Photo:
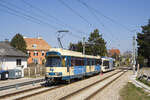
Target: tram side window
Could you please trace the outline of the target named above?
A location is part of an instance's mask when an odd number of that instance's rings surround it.
[[[99,65],[99,60],[96,59],[96,65]]]
[[[79,66],[79,62],[80,63],[78,59],[76,57],[75,64],[77,66]]]
[[[84,66],[84,59],[82,58],[78,58],[78,66]]]
[[[87,62],[87,65],[90,66],[91,64],[90,65],[90,60],[88,58]]]
[[[92,61],[92,65],[95,65],[95,61],[93,59]]]
[[[75,58],[72,57],[71,60],[71,66],[75,66]]]
[[[109,66],[109,61],[105,60],[103,62],[103,66]]]
[[[85,59],[81,58],[81,66],[84,66],[84,60]]]
[[[75,59],[75,66],[78,66],[78,61],[79,60]]]
[[[102,65],[102,59],[98,60],[99,64],[100,65]]]
[[[75,64],[76,66],[80,66],[81,62],[80,63],[80,59],[76,58],[75,60]]]
[[[71,59],[71,66],[83,66],[84,64],[84,59],[82,58],[75,58],[75,57]]]

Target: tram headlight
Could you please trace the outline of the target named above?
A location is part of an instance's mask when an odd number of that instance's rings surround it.
[[[56,75],[58,76],[62,76],[62,72],[57,72]]]

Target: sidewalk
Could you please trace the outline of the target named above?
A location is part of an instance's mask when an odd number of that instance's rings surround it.
[[[143,88],[146,92],[150,93],[150,87],[141,82],[140,82],[136,80],[137,73],[136,71],[135,75],[132,75],[130,79],[133,84],[138,87]]]

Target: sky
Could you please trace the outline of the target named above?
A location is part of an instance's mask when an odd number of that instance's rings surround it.
[[[149,3],[150,5],[150,0],[0,0],[0,41],[7,39],[11,40],[16,33],[20,33],[25,37],[32,37],[30,38],[42,37],[47,43],[53,47],[58,47],[58,43],[57,39],[59,30],[67,30],[70,32],[64,32],[60,33],[62,43],[65,49],[69,47],[70,42],[75,43],[82,40],[84,36],[88,41],[89,34],[94,31],[94,29],[98,28],[107,44],[107,49],[118,48],[122,53],[129,50],[132,51],[132,38],[137,32],[141,32],[141,26],[147,25],[148,21],[150,18],[150,14],[149,12],[150,8]]]

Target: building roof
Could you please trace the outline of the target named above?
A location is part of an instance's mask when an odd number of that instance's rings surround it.
[[[118,49],[113,49],[115,48],[111,49],[110,48],[109,52],[111,55],[118,54],[116,55],[120,55],[120,50]]]
[[[11,46],[9,42],[0,42],[0,56],[4,56],[17,57],[27,57],[27,54],[26,54],[19,50]]]
[[[27,50],[49,50],[51,48],[47,42],[41,38],[24,38],[25,41],[27,46]]]

